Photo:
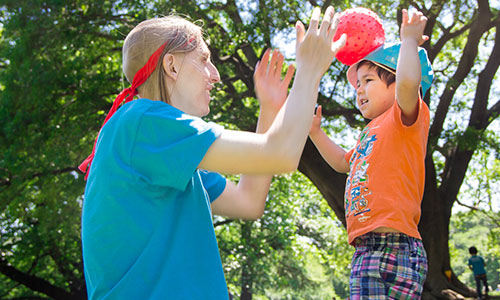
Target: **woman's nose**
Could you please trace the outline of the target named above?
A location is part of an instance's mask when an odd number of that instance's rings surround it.
[[[212,83],[216,83],[220,81],[220,75],[217,69],[213,64],[214,63],[210,62],[210,82]]]

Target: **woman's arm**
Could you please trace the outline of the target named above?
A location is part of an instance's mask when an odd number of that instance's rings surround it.
[[[211,146],[200,164],[200,168],[223,173],[238,174],[242,173],[253,174],[270,174],[288,172],[296,170],[310,127],[318,90],[320,79],[331,63],[336,53],[345,43],[345,35],[333,43],[333,38],[338,22],[338,17],[333,18],[334,14],[333,7],[329,7],[319,29],[318,27],[320,12],[319,7],[313,10],[310,26],[306,32],[303,24],[299,21],[296,25],[297,38],[296,45],[296,54],[297,70],[295,79],[287,101],[279,111],[269,129],[263,134],[225,130]]]
[[[286,74],[283,80],[281,80],[281,73],[284,60],[283,55],[276,50],[273,53],[272,58],[269,62],[270,52],[269,48],[264,54],[261,61],[257,65],[255,69],[254,76],[255,91],[260,104],[260,113],[256,133],[263,133],[267,131],[284,103],[288,93],[288,88],[295,69],[290,65]],[[222,194],[211,204],[213,214],[222,215],[231,218],[254,219],[260,218],[264,212],[266,200],[272,178],[272,175],[250,175],[242,174],[237,185],[227,179],[226,187]]]

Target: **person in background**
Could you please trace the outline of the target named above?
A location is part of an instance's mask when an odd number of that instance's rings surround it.
[[[482,295],[482,291],[481,282],[482,282],[485,288],[485,297],[489,296],[488,295],[489,287],[488,289],[487,279],[484,260],[481,256],[477,255],[479,250],[474,246],[469,247],[469,252],[471,256],[468,261],[468,266],[473,272],[474,277],[476,282],[476,288],[479,299],[483,299]]]

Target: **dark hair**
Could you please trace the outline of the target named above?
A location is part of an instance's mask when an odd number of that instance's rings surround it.
[[[475,249],[477,248],[473,246],[469,248],[469,253],[472,255],[474,255],[478,253],[477,249]]]
[[[356,72],[361,66],[366,65],[371,69],[371,68],[375,68],[377,71],[378,76],[381,80],[385,82],[388,88],[392,83],[396,82],[395,81],[395,75],[387,70],[380,67],[368,60],[364,60],[360,62],[359,62],[356,67]]]

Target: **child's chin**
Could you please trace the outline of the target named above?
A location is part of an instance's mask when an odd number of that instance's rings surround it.
[[[366,112],[361,111],[361,115],[366,119],[370,119],[369,113],[368,115]]]

